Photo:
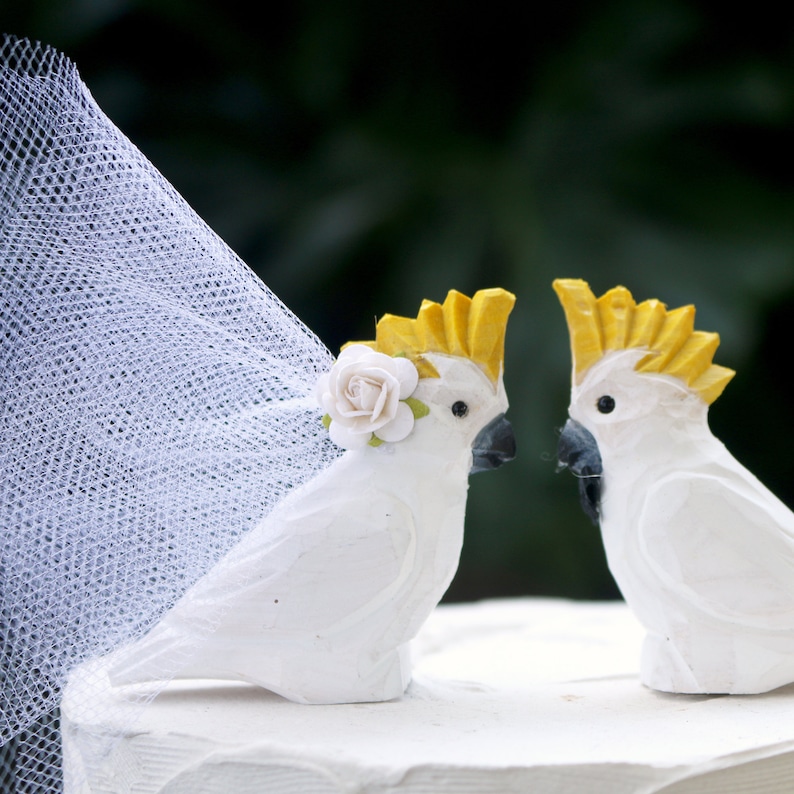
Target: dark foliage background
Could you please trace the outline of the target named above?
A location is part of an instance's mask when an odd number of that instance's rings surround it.
[[[792,131],[792,18],[769,0],[729,10],[726,3],[640,0],[535,4],[362,0],[304,0],[259,6],[231,0],[0,0],[2,30],[53,44],[74,58],[97,101],[208,222],[334,351],[349,338],[370,338],[375,315],[415,313],[422,298],[442,299],[451,287],[469,293],[486,286],[505,286],[520,299],[509,325],[506,381],[521,457],[497,473],[472,478],[464,554],[448,600],[533,594],[605,599],[618,594],[603,560],[599,534],[578,509],[575,482],[554,469],[557,429],[565,420],[569,371],[567,330],[550,284],[556,276],[587,278],[597,293],[623,282],[639,300],[656,296],[672,306],[694,302],[700,327],[723,335],[717,362],[738,369],[738,376],[711,410],[712,427],[734,453],[790,504],[794,504],[794,424],[789,376],[794,360],[791,331],[794,302]]]

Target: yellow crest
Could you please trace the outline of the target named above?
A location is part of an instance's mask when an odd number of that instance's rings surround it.
[[[661,373],[677,377],[698,393],[708,405],[715,401],[735,374],[733,370],[713,364],[712,360],[719,343],[719,334],[694,331],[695,307],[690,304],[667,312],[666,305],[655,299],[636,304],[631,294],[625,287],[617,286],[597,299],[585,281],[578,279],[557,279],[552,283],[565,312],[569,330],[576,383],[580,383],[586,371],[608,351],[646,347],[649,353],[636,364],[636,371]]]
[[[443,304],[423,300],[416,319],[386,314],[377,323],[375,340],[361,343],[389,356],[403,355],[414,361],[421,377],[439,377],[438,373],[429,361],[422,357],[423,353],[434,352],[469,358],[479,366],[493,383],[497,382],[503,368],[505,335],[507,320],[516,300],[514,295],[501,288],[479,290],[472,298],[454,290],[450,290]]]

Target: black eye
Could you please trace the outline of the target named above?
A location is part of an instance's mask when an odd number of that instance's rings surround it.
[[[598,411],[603,414],[609,414],[615,409],[615,399],[609,395],[603,395],[598,400],[596,404]]]
[[[465,402],[461,401],[457,401],[451,406],[451,410],[454,416],[461,418],[465,416],[468,412],[468,406]]]

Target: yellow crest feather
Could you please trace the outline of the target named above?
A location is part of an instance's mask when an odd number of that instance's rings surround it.
[[[515,302],[515,296],[501,287],[479,291],[471,298],[455,290],[450,290],[443,304],[424,300],[415,319],[386,314],[377,323],[375,340],[361,343],[390,356],[404,355],[414,361],[421,377],[439,377],[437,371],[422,354],[433,352],[468,358],[476,363],[494,384],[503,370],[505,336],[507,320]]]
[[[713,364],[712,360],[719,343],[719,334],[694,331],[695,307],[690,305],[667,311],[666,306],[658,300],[649,300],[637,305],[627,288],[618,286],[596,299],[586,282],[579,279],[557,279],[552,283],[565,312],[569,330],[576,383],[581,382],[586,371],[609,351],[628,349],[647,349],[649,353],[636,364],[637,371],[661,373],[679,378],[698,394],[708,404],[716,400],[736,372],[730,369]]]

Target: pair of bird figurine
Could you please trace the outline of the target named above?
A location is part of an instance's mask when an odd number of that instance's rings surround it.
[[[302,701],[384,699],[401,694],[411,677],[404,642],[417,631],[454,576],[461,544],[468,473],[496,467],[514,456],[502,378],[505,323],[515,298],[503,290],[483,290],[470,299],[451,291],[443,306],[425,301],[416,321],[387,315],[379,322],[377,342],[345,348],[334,367],[347,372],[339,388],[353,394],[357,359],[372,380],[377,356],[407,356],[393,359],[409,368],[413,359],[427,377],[410,379],[411,399],[424,410],[402,439],[371,447],[378,434],[365,427],[347,454],[282,505],[270,518],[289,554],[267,548],[251,533],[218,570],[202,579],[110,675],[116,683],[128,683],[157,674],[196,621],[221,580],[243,567],[246,585],[227,599],[225,616],[182,675],[197,677],[239,677]],[[711,362],[720,337],[695,330],[693,305],[669,311],[658,299],[636,304],[628,290],[618,286],[597,299],[582,279],[559,279],[553,283],[568,320],[573,363],[570,415],[560,435],[558,461],[578,476],[582,508],[600,526],[609,566],[629,606],[647,631],[641,658],[641,682],[654,689],[678,693],[759,693],[794,682],[794,514],[728,453],[708,428],[707,410],[735,373]],[[330,427],[345,420],[322,378],[320,400],[333,415]],[[305,598],[320,584],[325,588],[323,614],[308,608]],[[364,412],[347,403],[345,407],[359,419]],[[295,537],[308,539],[294,549]]]
[[[195,214],[156,170],[99,110],[68,59],[46,47],[7,37],[1,49],[4,169],[0,170],[4,411],[2,415],[2,624],[2,729],[11,737],[53,706],[73,666],[100,657],[114,686],[178,676],[245,680],[304,703],[382,701],[401,695],[410,680],[409,642],[444,593],[458,565],[470,473],[495,468],[516,454],[502,378],[506,323],[516,298],[503,289],[482,290],[470,298],[452,290],[442,304],[424,301],[415,319],[385,315],[373,341],[348,345],[336,360]],[[578,477],[584,510],[600,523],[609,565],[630,607],[647,630],[640,677],[649,687],[672,692],[761,693],[794,680],[794,516],[709,433],[706,412],[734,373],[711,363],[719,337],[694,330],[694,307],[669,310],[657,300],[638,304],[622,286],[597,299],[584,281],[563,278],[554,284],[568,318],[574,366],[569,419],[560,437],[559,460]]]

